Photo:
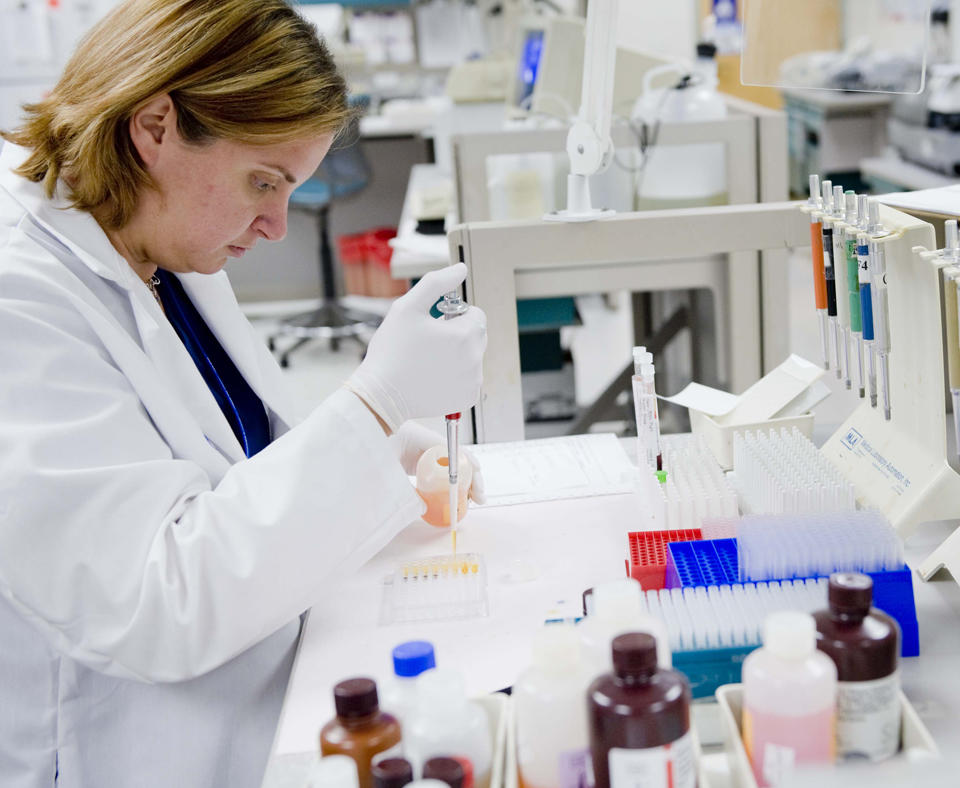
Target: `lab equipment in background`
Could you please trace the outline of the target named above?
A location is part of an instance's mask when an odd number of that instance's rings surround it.
[[[438,756],[428,759],[423,766],[423,780],[436,780],[450,788],[466,788],[466,775],[463,765],[455,758],[443,756]]]
[[[381,759],[372,765],[371,770],[373,781],[373,788],[402,788],[413,781],[413,774],[412,767],[406,759],[398,757]]]
[[[854,510],[856,506],[856,491],[853,485],[821,454],[810,440],[794,428],[793,430],[747,431],[734,437],[734,464],[733,483],[740,496],[742,511],[749,514],[809,513]]]
[[[424,452],[417,464],[416,475],[416,490],[427,505],[427,509],[422,519],[431,525],[442,527],[451,525],[451,507],[453,507],[456,521],[462,520],[468,509],[468,498],[470,486],[472,482],[472,466],[462,449],[459,454],[457,478],[456,497],[451,501],[451,488],[448,449],[443,446],[436,446]]]
[[[370,678],[352,678],[340,682],[334,686],[336,717],[324,725],[320,732],[320,750],[322,757],[337,754],[350,756],[356,763],[360,788],[372,788],[373,782],[370,770],[373,759],[379,754],[392,751],[401,741],[401,730],[399,722],[390,714],[380,711],[376,683]]]
[[[458,483],[460,463],[459,434],[459,427],[461,414],[457,412],[445,415],[448,458],[448,470],[449,486],[448,490],[449,506],[449,522],[451,527],[452,551],[456,555],[457,543],[457,523],[460,518],[458,501],[459,495],[459,487]],[[438,311],[442,314],[444,320],[454,319],[462,315],[468,310],[468,306],[462,300],[458,291],[451,291],[444,295],[443,299],[437,306]]]
[[[677,208],[727,204],[728,200],[726,153],[723,143],[664,146],[656,144],[661,123],[700,123],[725,119],[728,113],[725,100],[717,90],[716,64],[713,45],[703,44],[698,47],[698,57],[693,67],[679,64],[669,64],[647,70],[643,80],[643,94],[638,98],[631,114],[631,122],[636,127],[643,126],[646,143],[636,171],[636,210]],[[655,81],[669,74],[674,76],[665,87],[653,88]]]
[[[462,553],[455,556],[443,555],[410,560],[398,566],[383,582],[380,623],[384,625],[407,622],[469,619],[488,615],[487,584],[487,571],[482,556],[472,553]]]
[[[736,540],[740,582],[829,575],[835,572],[890,572],[905,569],[902,543],[887,519],[878,511],[862,510],[812,515],[759,515],[743,517],[739,523]]]
[[[873,583],[867,575],[852,573],[838,573],[829,578],[828,608],[814,614],[818,632],[817,647],[835,663],[838,674],[836,730],[837,755],[840,760],[859,758],[877,761],[893,756],[900,747],[900,682],[898,669],[900,632],[896,622],[884,613],[871,608]]]
[[[423,767],[428,759],[438,756],[466,757],[472,765],[475,788],[489,788],[492,750],[487,715],[483,708],[466,697],[462,676],[452,669],[439,668],[427,671],[418,678],[418,704],[404,734],[403,747],[404,754],[410,761],[417,776],[422,776]]]
[[[520,781],[525,788],[550,788],[554,786],[588,785],[587,761],[589,757],[589,742],[586,710],[584,700],[587,688],[593,676],[581,657],[579,632],[571,624],[549,624],[540,629],[534,639],[532,664],[517,678],[512,691],[517,733],[517,763]]]
[[[690,723],[690,687],[685,677],[677,671],[658,667],[658,645],[650,634],[633,632],[615,637],[611,647],[613,672],[602,675],[593,682],[588,691],[591,760],[594,788],[628,788],[639,784],[638,775],[646,775],[650,785],[670,784],[676,788],[695,788],[697,781],[694,738]]]
[[[347,755],[335,754],[320,758],[312,768],[308,777],[307,784],[308,788],[359,788],[359,782],[357,765],[353,758]]]
[[[416,678],[425,671],[437,666],[433,646],[429,641],[418,640],[401,643],[393,649],[391,654],[394,673],[394,679],[382,687],[382,707],[393,715],[403,724],[409,716],[416,704]]]
[[[660,664],[664,668],[672,667],[668,636],[663,620],[644,612],[641,600],[642,589],[638,583],[632,579],[625,578],[596,585],[592,589],[590,613],[578,627],[584,659],[593,675],[610,670],[610,643],[615,636],[625,632],[646,632],[656,639]]]
[[[960,79],[960,65],[953,63],[930,65],[929,79],[926,89],[918,96],[898,96],[893,103],[887,125],[888,140],[902,159],[951,176],[960,175]]]
[[[823,208],[819,175],[811,174],[809,178],[810,195],[808,199],[810,222],[811,246],[815,302],[819,323],[822,354],[822,362],[825,369],[829,369],[829,360],[827,332],[827,295],[825,273],[823,262],[823,224],[820,212]]]
[[[655,370],[652,354],[642,347],[633,347],[634,373],[632,385],[637,434],[637,461],[653,471],[663,470],[660,442],[660,433],[655,381]]]
[[[832,660],[816,649],[816,632],[814,618],[807,613],[782,612],[769,615],[763,626],[763,647],[749,655],[743,665],[744,704],[743,721],[743,739],[757,782],[762,786],[777,785],[795,765],[832,762],[835,755],[834,729],[837,688],[837,670]]]

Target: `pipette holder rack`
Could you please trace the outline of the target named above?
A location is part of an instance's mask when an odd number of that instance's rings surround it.
[[[666,588],[740,584],[737,539],[720,539],[671,543],[667,545]],[[900,570],[865,573],[873,580],[873,605],[897,620],[901,630],[901,656],[919,656],[919,641],[918,624],[910,568],[905,565]],[[807,580],[809,577],[789,577],[778,580]],[[824,609],[828,601],[824,598]]]
[[[855,485],[858,505],[883,511],[899,534],[906,539],[922,522],[956,518],[960,513],[960,475],[950,466],[947,453],[947,427],[942,268],[947,264],[931,251],[936,249],[934,228],[928,223],[881,204],[880,221],[888,235],[877,240],[885,252],[891,346],[889,355],[891,419],[886,421],[881,402],[874,408],[866,399],[826,442],[820,451]],[[956,532],[918,568],[922,577],[927,580],[943,565],[950,569],[955,578],[960,578],[960,536]]]

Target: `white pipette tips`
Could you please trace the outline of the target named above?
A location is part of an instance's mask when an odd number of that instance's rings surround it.
[[[727,479],[712,453],[700,437],[689,435],[670,435],[663,437],[661,441],[663,468],[666,473],[666,482],[658,486],[664,498],[666,517],[665,527],[669,530],[681,530],[700,527],[705,519],[737,517],[739,511],[736,492]]]
[[[805,580],[764,582],[704,587],[689,587],[646,591],[643,595],[645,611],[662,619],[666,623],[672,651],[677,652],[730,647],[760,645],[763,620],[771,613],[786,610],[813,612],[826,606],[827,578]]]
[[[795,427],[790,432],[785,429],[777,430],[736,433],[734,437],[734,484],[740,496],[741,507],[745,513],[758,514],[796,514],[854,510],[856,506],[854,486],[821,454],[810,440]]]
[[[885,516],[878,511],[864,510],[805,515],[758,515],[744,517],[739,523],[737,532],[739,577],[742,582],[759,580],[805,578],[813,576],[828,576],[834,572],[877,572],[902,570],[904,566],[904,555],[901,541]]]

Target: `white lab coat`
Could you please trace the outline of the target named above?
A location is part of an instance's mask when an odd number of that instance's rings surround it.
[[[149,293],[89,215],[44,198],[41,187],[11,173],[25,152],[7,142],[0,153],[0,784],[6,788],[48,788],[54,784],[70,788],[259,786],[295,650],[300,616],[321,594],[338,593],[331,579],[365,561],[424,510],[373,415],[346,389],[334,394],[299,424],[279,369],[241,314],[225,274],[180,276],[187,293],[269,412],[275,441],[248,460],[185,348]]]

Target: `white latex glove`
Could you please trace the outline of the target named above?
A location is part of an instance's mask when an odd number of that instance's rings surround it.
[[[486,344],[486,318],[482,310],[472,306],[462,315],[452,320],[434,319],[430,314],[431,306],[447,292],[457,289],[466,277],[466,265],[458,264],[426,274],[417,285],[393,304],[370,342],[365,359],[346,383],[394,432],[409,418],[432,417],[466,410],[477,402],[482,379],[482,359]]]
[[[410,476],[415,476],[418,461],[425,451],[439,445],[446,446],[446,438],[414,421],[407,421],[389,439],[405,472]],[[479,464],[474,454],[465,446],[461,446],[461,450],[470,462],[473,472],[469,498],[480,506],[486,502],[484,481]]]

